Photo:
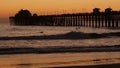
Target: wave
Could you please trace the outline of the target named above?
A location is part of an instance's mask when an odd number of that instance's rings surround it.
[[[106,33],[99,34],[95,33],[90,33],[76,32],[70,32],[65,34],[51,35],[49,35],[45,36],[47,35],[43,36],[24,36],[10,37],[6,37],[8,36],[2,37],[4,36],[0,37],[0,40],[51,40],[64,39],[75,39],[73,40],[80,39],[92,39],[105,38],[116,37],[120,37],[120,32],[116,32]]]
[[[120,46],[119,45],[115,45],[113,46],[81,46],[83,47],[77,46],[53,46],[41,47],[37,48],[27,47],[21,48],[23,47],[18,47],[14,48],[16,47],[12,48],[0,48],[0,53],[1,55],[8,54],[28,54],[32,53],[39,54],[54,53],[71,53],[86,52],[120,52]]]

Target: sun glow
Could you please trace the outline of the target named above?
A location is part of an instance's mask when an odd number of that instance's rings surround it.
[[[120,0],[21,0],[23,1],[17,0],[2,0],[0,3],[1,4],[0,9],[1,13],[0,11],[0,17],[8,17],[13,15],[21,9],[27,9],[31,11],[32,13],[36,13],[40,15],[43,14],[57,14],[66,13],[70,13],[85,12],[91,12],[93,8],[97,7],[102,9],[101,10],[102,12],[105,8],[110,7],[114,9],[114,10],[118,10],[120,9],[119,5],[120,7]]]

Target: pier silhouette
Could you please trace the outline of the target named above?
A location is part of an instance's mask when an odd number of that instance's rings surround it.
[[[95,8],[94,7],[93,12],[89,13],[81,13],[71,14],[67,14],[51,15],[42,15],[38,16],[36,13],[32,15],[30,11],[28,10],[23,10],[23,9],[19,11],[19,12],[14,15],[16,16],[10,17],[9,16],[10,22],[11,25],[28,26],[76,26],[89,27],[102,28],[100,27],[107,28],[120,28],[120,11],[114,11],[110,8],[106,8],[104,12],[100,12],[100,9],[99,8]]]

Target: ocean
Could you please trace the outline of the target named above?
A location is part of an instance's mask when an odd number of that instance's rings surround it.
[[[114,29],[100,28],[80,27],[71,27],[49,26],[12,26],[8,24],[1,24],[0,27],[0,68],[33,68],[52,67],[71,66],[79,66],[96,65],[107,64],[120,63],[120,34],[119,36],[120,29]],[[109,47],[111,48],[106,48]]]

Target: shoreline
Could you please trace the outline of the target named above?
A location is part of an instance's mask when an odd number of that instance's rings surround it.
[[[50,68],[120,68],[120,63],[117,63],[113,64],[108,64],[96,65],[83,66],[65,66],[53,67],[47,67]]]

